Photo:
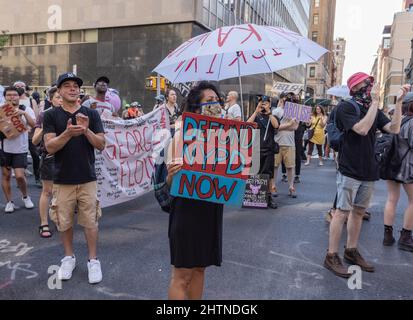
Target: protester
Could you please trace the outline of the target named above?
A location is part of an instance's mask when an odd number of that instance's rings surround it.
[[[259,96],[259,102],[255,111],[252,116],[248,120],[249,123],[257,123],[260,133],[260,164],[259,175],[269,175],[269,186],[274,175],[274,157],[278,150],[274,139],[275,131],[279,126],[279,122],[277,118],[272,115],[270,107],[271,105],[271,101],[270,97],[264,96]],[[278,207],[271,196],[268,199],[269,203],[268,204],[270,208],[275,209]]]
[[[37,103],[34,99],[27,96],[27,92],[29,91],[29,87],[22,81],[18,81],[13,84],[18,90],[20,97],[20,105],[24,105],[26,109],[31,108],[34,112],[36,120],[39,114],[39,108]],[[38,187],[41,187],[40,176],[39,172],[40,160],[39,154],[37,149],[32,142],[32,138],[34,133],[34,127],[29,132],[28,137],[30,156],[31,154],[33,169],[33,173],[35,177],[35,182]]]
[[[413,252],[413,240],[412,236],[413,224],[413,93],[408,93],[404,98],[402,107],[404,116],[403,123],[399,135],[401,142],[397,150],[402,161],[398,174],[391,180],[387,181],[388,196],[384,211],[384,235],[383,246],[392,246],[396,241],[393,235],[393,229],[397,206],[400,196],[400,190],[402,186],[407,196],[409,204],[405,211],[403,227],[398,243],[399,249],[411,252]],[[393,111],[397,112],[399,105]],[[400,104],[400,99],[398,103]]]
[[[314,149],[314,145],[316,145],[318,151],[319,157],[319,166],[324,166],[323,159],[323,146],[325,142],[325,128],[327,124],[327,118],[324,109],[320,106],[316,106],[316,107],[311,118],[310,124],[310,130],[313,130],[314,134],[309,140],[309,148],[307,156],[307,161],[304,166],[310,165],[311,159]]]
[[[128,119],[134,119],[139,117],[142,116],[142,106],[137,102],[133,102],[130,104],[130,108],[128,108],[127,120]]]
[[[225,118],[227,119],[241,121],[242,119],[242,114],[241,107],[237,104],[239,97],[238,93],[236,91],[232,91],[228,93],[226,100],[226,105],[224,110],[225,112]]]
[[[191,300],[197,300],[202,299],[205,274],[205,269],[210,266],[221,266],[222,260],[222,238],[223,216],[223,205],[209,202],[177,197],[172,202],[169,224],[169,233],[171,260],[173,268],[169,292],[169,300],[183,300],[187,298]],[[219,93],[215,86],[207,82],[201,82],[191,90],[186,101],[184,111],[187,112],[201,114],[203,103],[220,105]],[[170,187],[173,177],[182,169],[182,153],[169,153],[167,182]],[[179,139],[181,135],[179,125],[182,121],[178,121],[175,139]]]
[[[369,205],[373,193],[374,183],[379,177],[378,165],[375,158],[374,149],[377,129],[390,133],[398,133],[400,129],[401,117],[401,102],[408,90],[408,86],[403,87],[398,96],[398,105],[392,123],[378,108],[379,104],[377,90],[372,91],[374,78],[364,73],[356,73],[349,78],[348,83],[352,97],[352,101],[343,101],[337,106],[336,117],[337,128],[344,133],[339,155],[339,167],[337,177],[337,208],[334,213],[330,226],[329,247],[324,266],[340,277],[349,278],[351,275],[343,264],[338,253],[343,226],[348,217],[347,228],[348,232],[347,243],[344,255],[345,260],[352,265],[359,265],[364,272],[374,272],[375,268],[362,257],[358,249],[358,243],[364,214]]]
[[[125,108],[122,113],[122,119],[126,120],[128,119],[128,115],[130,106],[130,104],[126,104],[125,107]]]
[[[93,284],[101,282],[102,278],[101,264],[97,257],[98,219],[102,216],[97,194],[97,187],[95,167],[95,149],[103,151],[105,147],[104,129],[98,112],[78,104],[80,91],[83,81],[71,72],[59,76],[57,84],[58,92],[62,98],[62,107],[54,108],[45,113],[43,129],[46,149],[48,153],[55,155],[55,168],[53,180],[53,197],[51,202],[50,217],[61,234],[65,254],[57,276],[61,280],[69,280],[76,265],[76,260],[73,250],[73,236],[74,212],[77,207],[78,224],[84,228],[89,254],[88,271],[89,283]]]
[[[155,110],[161,106],[165,104],[165,100],[166,100],[164,95],[161,94],[161,95],[156,96],[155,99],[156,103],[153,109],[154,110]]]
[[[106,101],[106,96],[108,89],[108,85],[110,84],[110,80],[107,77],[103,76],[97,79],[94,84],[96,95],[95,97],[92,97],[82,103],[82,106],[93,109],[97,110],[100,116],[106,111],[110,112],[114,116],[118,116],[114,107],[110,102]]]
[[[177,95],[175,90],[169,89],[168,89],[166,93],[166,103],[165,105],[167,110],[168,110],[170,122],[171,129],[174,130],[175,128],[175,123],[178,118],[181,114],[181,112],[178,106],[177,101]]]
[[[48,222],[48,211],[50,198],[52,194],[54,167],[54,156],[48,153],[44,144],[43,121],[45,112],[49,112],[53,109],[49,108],[48,110],[41,112],[36,124],[36,129],[33,138],[33,145],[40,145],[39,149],[41,154],[40,171],[40,176],[43,186],[39,204],[39,211],[41,223],[39,229],[40,236],[43,238],[50,238],[52,235]],[[57,91],[57,87],[52,87],[48,92],[52,107],[55,108],[62,106],[62,99]]]
[[[0,160],[2,169],[2,187],[7,203],[4,211],[8,214],[15,212],[15,206],[13,200],[11,186],[11,181],[12,169],[14,170],[16,181],[19,189],[22,195],[22,199],[26,208],[31,210],[35,206],[28,195],[27,186],[27,181],[25,175],[25,170],[27,167],[27,154],[29,150],[28,136],[28,132],[26,131],[16,137],[11,139],[3,138],[1,142],[2,148]],[[5,89],[3,93],[7,103],[14,108],[14,116],[18,117],[28,129],[35,127],[35,115],[32,109],[19,104],[20,95],[18,89],[12,86]]]
[[[284,119],[284,107],[286,102],[295,98],[290,94],[280,96],[279,106],[273,112],[274,116],[281,120],[278,132],[275,136],[275,140],[280,147],[280,152],[275,155],[275,164],[274,183],[272,187],[272,195],[277,198],[278,192],[276,184],[277,180],[278,169],[284,161],[287,171],[287,175],[289,186],[289,196],[293,198],[297,198],[297,194],[294,185],[293,175],[296,162],[295,137],[295,132],[298,128],[299,122],[295,119]]]

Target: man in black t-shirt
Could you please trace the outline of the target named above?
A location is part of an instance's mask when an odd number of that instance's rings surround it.
[[[374,149],[377,129],[389,133],[398,133],[401,125],[401,101],[410,89],[409,85],[404,86],[399,94],[395,115],[391,122],[378,107],[379,106],[377,90],[373,90],[374,78],[364,73],[356,73],[347,81],[352,97],[351,101],[342,101],[337,107],[336,120],[337,126],[344,134],[342,143],[339,152],[339,167],[337,177],[337,209],[334,214],[330,226],[329,249],[324,263],[325,267],[340,277],[349,278],[351,275],[343,264],[338,254],[340,241],[344,224],[347,219],[348,238],[344,257],[346,261],[352,265],[359,265],[364,272],[374,272],[374,266],[365,261],[357,249],[363,218],[374,191],[374,181],[379,180],[378,167],[376,162]]]
[[[55,108],[45,113],[44,122],[45,145],[48,152],[55,155],[55,166],[53,192],[53,198],[51,203],[50,216],[57,226],[59,232],[61,232],[65,253],[58,275],[60,280],[69,280],[76,265],[76,259],[73,252],[73,227],[74,213],[77,206],[78,224],[84,227],[89,251],[89,261],[87,265],[89,273],[89,283],[93,284],[101,282],[102,278],[101,266],[97,256],[98,219],[102,216],[97,195],[97,188],[95,166],[95,149],[102,151],[105,147],[104,129],[97,111],[78,105],[80,91],[83,81],[74,74],[68,73],[60,76],[57,83],[58,91],[63,101],[61,108]]]
[[[271,101],[270,97],[264,96],[260,96],[258,105],[256,110],[247,122],[253,123],[254,122],[258,124],[258,128],[260,131],[260,167],[259,174],[265,175],[269,175],[271,181],[274,175],[274,158],[275,142],[274,138],[275,134],[275,130],[279,127],[279,122],[276,117],[272,115],[271,110]],[[277,208],[276,204],[270,201],[269,206],[274,209]]]

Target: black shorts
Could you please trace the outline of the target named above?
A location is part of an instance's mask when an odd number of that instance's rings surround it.
[[[19,154],[14,154],[5,152],[1,150],[0,149],[1,157],[0,163],[1,167],[3,167],[17,169],[26,169],[28,165],[27,157],[27,153]]]
[[[40,162],[40,179],[44,181],[53,181],[54,175],[54,167],[55,169],[54,160],[54,156],[52,155],[42,154]]]

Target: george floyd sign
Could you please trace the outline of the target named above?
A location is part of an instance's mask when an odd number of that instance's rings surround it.
[[[296,95],[300,94],[300,92],[304,90],[304,85],[302,84],[287,83],[281,82],[275,82],[273,87],[272,91],[279,94],[284,93],[289,93],[291,92],[295,94]]]
[[[16,108],[8,104],[6,104],[0,107],[0,131],[5,135],[7,139],[11,139],[15,138],[27,130],[26,126],[19,115],[15,115]]]

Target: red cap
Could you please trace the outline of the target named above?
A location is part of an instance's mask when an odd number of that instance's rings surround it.
[[[375,80],[375,78],[367,74],[362,72],[358,72],[353,75],[348,79],[347,84],[350,90],[350,94],[352,93],[352,89],[356,86],[361,83],[367,79],[370,79],[373,84]]]

